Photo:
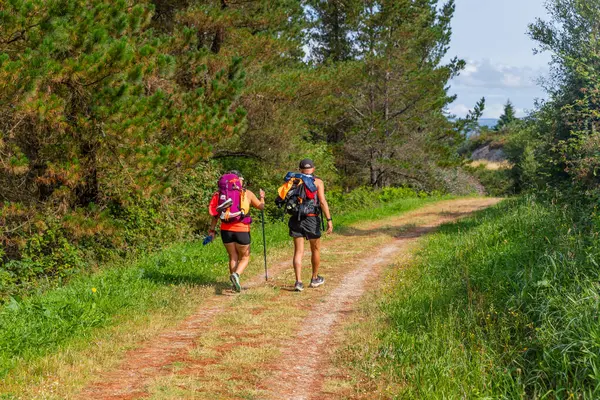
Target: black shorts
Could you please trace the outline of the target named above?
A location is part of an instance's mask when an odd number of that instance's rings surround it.
[[[221,230],[221,234],[222,242],[226,244],[232,243],[236,243],[242,245],[250,245],[251,239],[250,232],[237,232],[231,231]]]
[[[319,239],[321,236],[321,221],[320,217],[316,216],[309,216],[304,218],[299,221],[296,216],[291,216],[288,223],[289,231],[289,235],[294,238],[298,238],[303,237],[307,239]]]

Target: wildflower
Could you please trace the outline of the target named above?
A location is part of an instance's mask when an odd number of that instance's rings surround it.
[[[94,293],[98,292],[96,291],[98,290],[94,287],[90,290]]]

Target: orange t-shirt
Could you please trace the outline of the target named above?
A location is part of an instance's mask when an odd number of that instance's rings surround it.
[[[222,221],[221,224],[221,230],[223,231],[240,232],[250,232],[250,224],[245,224],[241,222],[228,223]]]
[[[230,223],[222,221],[221,224],[221,230],[229,231],[234,232],[250,232],[250,224],[245,224],[241,222],[234,222]],[[216,209],[218,202],[218,192],[213,195],[209,207],[209,214],[216,217],[218,214]]]

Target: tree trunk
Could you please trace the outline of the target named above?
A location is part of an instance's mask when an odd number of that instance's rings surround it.
[[[87,142],[81,145],[81,151],[85,161],[86,174],[82,182],[76,187],[75,192],[77,205],[85,207],[93,203],[98,204],[100,195],[97,168],[97,150],[94,144]]]
[[[225,26],[223,25],[219,25],[221,26],[218,26],[211,46],[211,50],[214,54],[218,54],[219,53],[225,38]],[[226,0],[221,0],[221,10],[223,11],[228,7],[227,2]]]

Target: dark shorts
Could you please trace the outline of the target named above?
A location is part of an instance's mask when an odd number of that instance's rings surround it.
[[[297,217],[291,216],[288,223],[289,231],[289,235],[294,238],[298,238],[303,237],[307,239],[317,239],[321,237],[321,222],[320,217],[314,216],[305,217],[305,218],[298,221]]]
[[[236,243],[242,245],[250,245],[251,241],[251,237],[249,232],[237,232],[221,230],[221,236],[223,243],[227,244],[232,243]]]

